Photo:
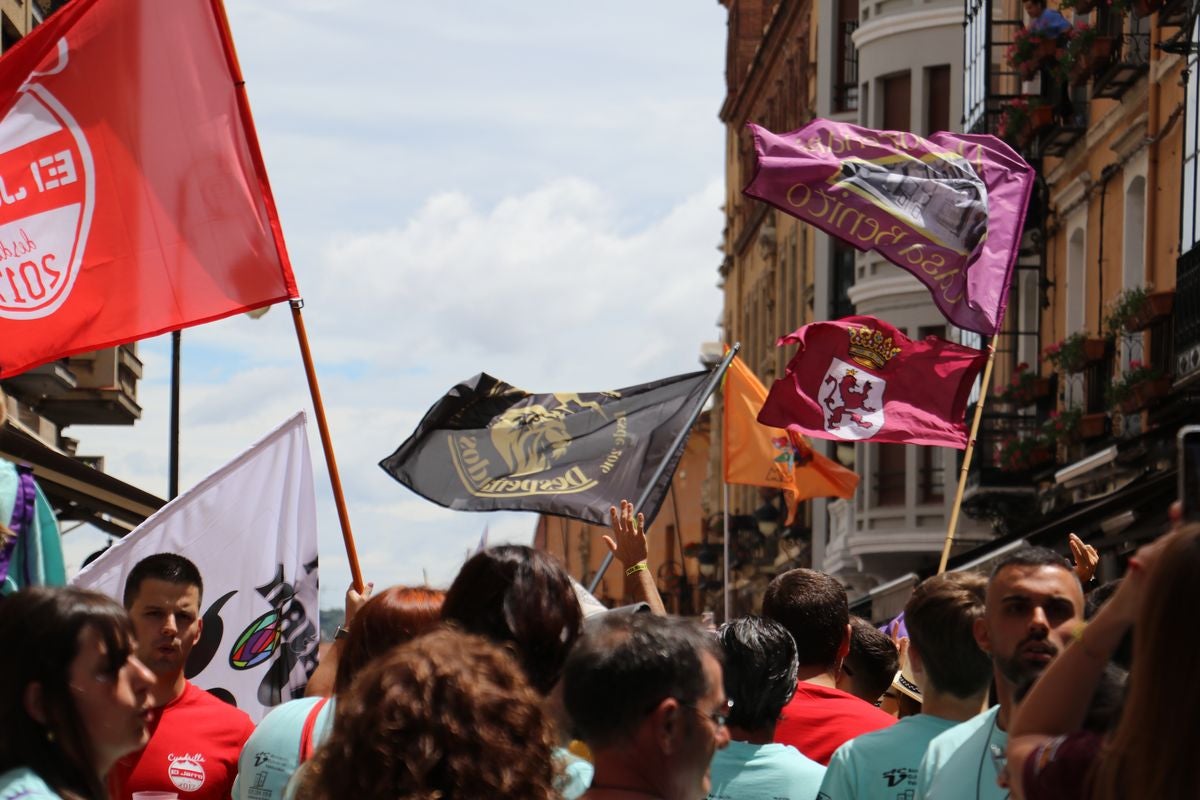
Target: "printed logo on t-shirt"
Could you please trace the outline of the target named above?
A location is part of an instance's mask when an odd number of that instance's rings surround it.
[[[205,782],[206,774],[203,766],[204,758],[201,753],[177,755],[169,754],[167,758],[169,763],[168,775],[172,783],[181,791],[194,792],[201,788]]]

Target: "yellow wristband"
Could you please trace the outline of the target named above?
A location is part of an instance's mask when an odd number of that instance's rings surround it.
[[[637,572],[642,571],[648,571],[648,566],[646,562],[642,561],[635,564],[627,568],[625,571],[626,576],[631,576]]]
[[[1072,639],[1077,645],[1082,653],[1094,661],[1108,662],[1108,657],[1099,655],[1090,651],[1084,639],[1084,634],[1087,627],[1087,622],[1080,622],[1072,630]]]

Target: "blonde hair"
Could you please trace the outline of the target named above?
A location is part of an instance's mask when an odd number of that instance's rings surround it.
[[[1095,762],[1091,774],[1091,796],[1097,800],[1121,800],[1132,797],[1200,797],[1200,774],[1190,768],[1195,756],[1194,722],[1200,714],[1200,687],[1195,680],[1200,671],[1200,648],[1184,646],[1193,622],[1193,610],[1200,605],[1200,524],[1194,523],[1183,526],[1160,554],[1134,629],[1134,664],[1119,725],[1106,741],[1102,752]]]

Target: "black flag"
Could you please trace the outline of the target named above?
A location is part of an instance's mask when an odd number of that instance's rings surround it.
[[[413,435],[379,465],[397,480],[438,505],[466,511],[527,510],[579,519],[592,524],[607,525],[609,507],[623,498],[641,497],[663,459],[671,459],[640,509],[649,526],[662,503],[683,448],[671,451],[677,436],[706,397],[707,370],[608,392],[531,394],[483,373],[455,386],[428,411]]]

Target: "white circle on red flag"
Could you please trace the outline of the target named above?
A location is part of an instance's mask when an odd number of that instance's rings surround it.
[[[66,300],[78,276],[94,210],[95,172],[88,142],[72,115],[43,85],[31,84],[24,86],[18,98],[0,123],[0,317],[11,319],[37,319],[53,313]]]

